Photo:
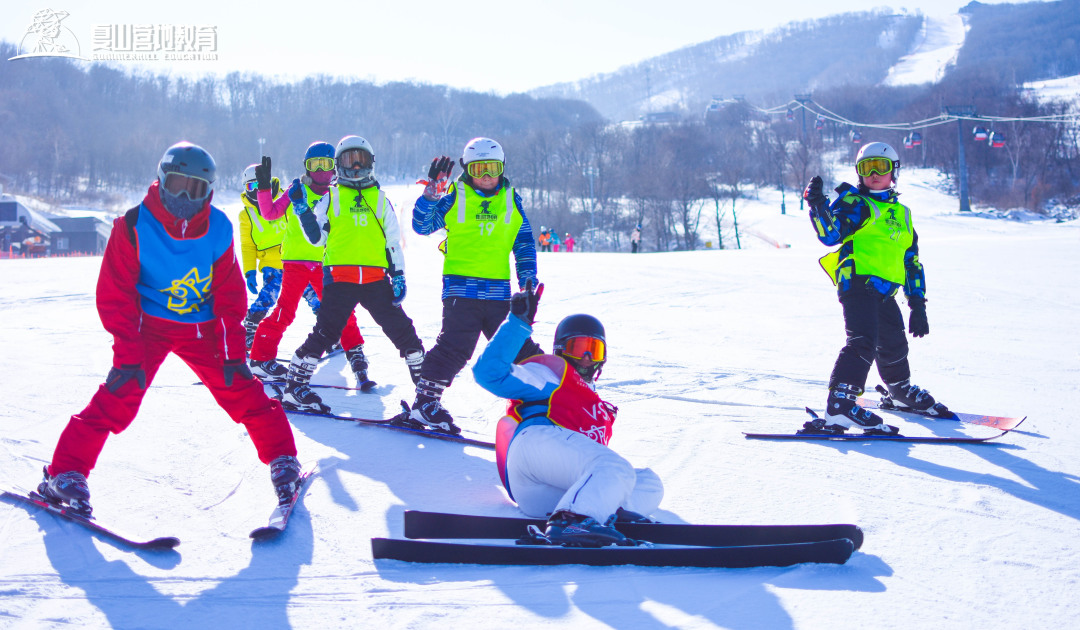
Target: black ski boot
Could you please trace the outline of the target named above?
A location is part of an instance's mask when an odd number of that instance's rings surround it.
[[[812,421],[804,425],[804,429],[810,429],[810,425],[819,432],[826,433],[842,433],[848,429],[857,426],[862,429],[865,434],[880,435],[898,435],[897,427],[886,424],[880,417],[868,410],[861,407],[856,404],[859,395],[863,393],[863,388],[840,383],[830,389],[828,397],[825,415],[819,428],[817,421]]]
[[[86,477],[80,473],[73,471],[65,472],[55,476],[50,476],[47,465],[43,469],[44,480],[39,484],[37,492],[48,501],[57,505],[68,507],[71,511],[87,518],[91,517],[92,508],[89,502],[90,494]]]
[[[253,374],[263,380],[285,380],[288,376],[288,370],[274,359],[266,361],[259,361],[251,359],[248,364]]]
[[[326,413],[330,412],[330,407],[324,403],[321,398],[310,389],[309,383],[317,365],[315,358],[306,358],[294,353],[289,366],[286,385],[281,400],[282,405],[285,409],[293,411],[311,411],[319,413]]]
[[[907,380],[896,383],[889,383],[887,391],[879,386],[878,390],[882,395],[881,408],[890,408],[902,411],[914,411],[933,417],[953,418],[953,414],[945,405],[936,401],[929,391],[912,384]]]
[[[564,510],[560,510],[551,515],[547,522],[547,526],[544,535],[551,543],[569,547],[602,547],[611,545],[624,546],[634,546],[636,541],[629,539],[613,527],[606,524],[602,524],[593,518]]]
[[[375,387],[376,383],[368,378],[367,370],[369,365],[364,354],[362,343],[344,352],[357,381],[357,385],[362,391],[367,392]]]
[[[253,344],[254,337],[257,331],[260,321],[265,317],[266,313],[265,311],[257,313],[248,313],[244,320],[244,324],[246,335],[246,347],[249,352]]]
[[[279,500],[279,504],[288,504],[297,490],[297,485],[301,472],[301,465],[295,456],[282,455],[276,458],[270,463],[271,479]]]
[[[452,416],[441,404],[441,393],[450,384],[442,381],[430,381],[422,378],[417,386],[417,397],[412,406],[409,417],[412,421],[423,424],[432,429],[455,435],[460,434],[461,430],[454,422]]]

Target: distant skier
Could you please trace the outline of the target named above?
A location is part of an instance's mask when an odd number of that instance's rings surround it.
[[[507,415],[498,422],[495,453],[500,476],[508,493],[524,513],[535,518],[549,516],[545,534],[552,542],[590,545],[633,544],[611,526],[614,521],[643,521],[660,505],[664,485],[651,469],[637,469],[607,446],[618,409],[595,393],[595,384],[608,357],[604,326],[593,316],[585,314],[569,315],[556,328],[552,354],[535,355],[514,363],[524,344],[531,343],[532,326],[543,285],[534,291],[530,280],[525,290],[512,296],[510,314],[483,351],[472,369],[477,383],[489,391],[510,400]]]
[[[538,239],[539,251],[544,252],[552,252],[552,236],[548,229],[541,226],[541,230]]]
[[[441,402],[442,394],[471,357],[481,334],[490,339],[510,310],[510,255],[515,256],[518,287],[524,288],[527,281],[536,279],[536,253],[531,226],[522,208],[522,200],[504,174],[504,151],[497,141],[477,137],[465,145],[460,163],[465,171],[449,188],[446,196],[438,197],[434,186],[429,184],[414,204],[412,226],[418,234],[427,235],[444,228],[447,234],[444,244],[442,328],[435,345],[426,355],[416,389],[416,398],[408,417],[398,417],[399,421],[417,423],[453,433],[461,432]],[[433,160],[429,170],[429,182],[448,178],[453,166],[452,158],[442,156]],[[522,350],[522,357],[542,352],[531,339]]]
[[[564,243],[566,247],[566,252],[571,253],[574,251],[575,240],[570,233],[566,233],[564,239]]]
[[[844,183],[835,189],[840,196],[830,205],[820,176],[812,177],[803,194],[809,205],[810,218],[820,241],[827,246],[841,245],[839,249],[822,258],[821,264],[837,286],[843,310],[847,339],[832,370],[823,427],[806,427],[839,433],[857,425],[866,432],[897,433],[897,428],[886,424],[880,417],[855,403],[863,392],[870,365],[876,361],[878,371],[896,405],[947,417],[951,415],[947,408],[918,386],[911,384],[907,342],[903,318],[894,296],[902,286],[910,309],[908,330],[915,338],[929,334],[925,305],[925,278],[910,210],[899,202],[895,188],[900,163],[899,156],[889,144],[871,141],[859,150],[856,160],[859,187]]]
[[[642,233],[642,224],[637,224],[632,232],[630,237],[631,249],[631,253],[635,253],[639,252]]]
[[[234,250],[232,225],[225,214],[210,204],[217,170],[213,158],[200,147],[183,141],[167,149],[158,165],[158,180],[151,185],[142,203],[114,221],[97,284],[97,306],[104,328],[113,335],[113,367],[85,409],[71,418],[58,442],[38,491],[50,500],[66,504],[83,515],[91,513],[87,480],[110,433],[120,433],[130,425],[156,372],[169,353],[179,356],[195,373],[230,417],[246,429],[262,462],[270,464],[272,481],[280,496],[290,496],[300,471],[292,430],[279,403],[268,398],[260,382],[253,377],[245,362],[243,317],[246,309],[244,282]]]
[[[424,357],[424,349],[413,323],[401,306],[406,290],[400,230],[393,206],[379,186],[374,174],[375,155],[370,143],[362,137],[350,135],[340,139],[336,149],[337,194],[325,197],[312,208],[295,208],[305,239],[323,251],[323,301],[313,330],[291,358],[284,400],[301,409],[329,410],[320,398],[308,385],[318,360],[342,334],[358,305],[364,307],[405,359],[415,386]],[[376,385],[367,379],[367,362],[346,345],[346,353],[362,390],[367,391]]]
[[[244,191],[241,195],[243,207],[239,214],[239,231],[241,242],[241,261],[248,290],[256,297],[249,307],[244,323],[246,332],[246,347],[250,350],[258,325],[277,300],[281,289],[282,274],[281,245],[288,222],[284,215],[272,221],[262,218],[258,210],[257,189],[257,170],[260,165],[252,164],[245,169],[242,176]],[[304,289],[303,296],[316,315],[320,305],[317,294],[310,284]],[[281,196],[279,180],[275,176],[272,180],[272,195],[275,200]],[[260,290],[257,280],[257,271],[261,271],[263,283]]]
[[[302,178],[294,180],[285,194],[276,199],[272,195],[271,158],[264,156],[257,172],[259,210],[263,217],[271,221],[286,216],[287,226],[281,250],[283,273],[281,293],[272,313],[260,322],[250,353],[250,365],[257,375],[275,379],[286,379],[289,371],[276,361],[278,348],[285,331],[294,320],[301,294],[310,286],[314,287],[321,301],[323,281],[323,247],[310,244],[304,237],[298,214],[311,208],[325,196],[329,196],[328,202],[332,202],[337,193],[333,183],[335,175],[334,145],[324,142],[314,142],[307,149],[304,160],[305,174]],[[355,317],[350,315],[342,333],[341,341],[352,369],[361,383],[368,381],[366,373],[368,363],[363,352],[364,339],[357,326]],[[296,406],[295,397],[286,392],[283,398],[286,405]]]

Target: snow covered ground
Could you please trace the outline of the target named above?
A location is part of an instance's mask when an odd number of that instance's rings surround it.
[[[936,82],[943,77],[948,66],[954,62],[958,53],[964,42],[968,26],[962,13],[946,15],[926,15],[914,50],[910,54],[903,57],[892,67],[883,83],[890,86],[913,85]]]
[[[611,359],[599,384],[620,410],[612,445],[637,465],[653,467],[667,484],[658,519],[694,523],[858,523],[867,541],[847,564],[730,570],[614,567],[485,567],[372,561],[369,538],[402,535],[401,514],[405,508],[507,516],[517,513],[501,491],[492,452],[324,419],[292,417],[302,459],[321,466],[284,536],[268,544],[252,544],[246,534],[267,517],[274,500],[267,473],[247,439],[175,357],[167,360],[131,429],[110,439],[90,481],[97,516],[105,523],[142,536],[176,535],[184,541],[174,554],[133,553],[118,548],[50,515],[0,504],[0,627],[233,628],[913,628],[1073,628],[1080,613],[1080,445],[1075,417],[1080,404],[1080,294],[1080,223],[1016,222],[956,213],[957,202],[936,192],[929,175],[908,170],[902,188],[914,214],[928,279],[930,336],[912,342],[913,379],[956,410],[1029,416],[1025,424],[993,446],[770,442],[744,440],[742,431],[794,431],[805,419],[803,405],[822,406],[828,374],[844,338],[839,304],[816,259],[826,252],[790,197],[785,217],[771,191],[742,206],[743,227],[792,246],[779,250],[756,238],[743,239],[748,249],[654,254],[543,253],[538,262],[545,285],[536,334],[546,346],[559,319],[572,312],[592,312],[608,325]],[[8,260],[0,263],[0,345],[8,354],[1,373],[8,401],[0,411],[0,485],[34,486],[69,415],[83,408],[110,366],[110,339],[99,323],[93,300],[98,259]],[[399,399],[412,397],[404,364],[361,310],[376,392],[332,398],[337,408],[359,414],[392,415]],[[430,347],[439,328],[439,259],[435,239],[410,236],[406,248],[409,294],[404,306]],[[478,388],[465,370],[444,401],[467,432],[490,439],[503,404]],[[960,430],[949,422],[896,420],[906,434],[953,435]],[[287,356],[310,330],[312,315],[302,311],[279,353]],[[315,382],[352,383],[339,358],[317,372]],[[391,188],[398,209],[409,209],[418,187]]]

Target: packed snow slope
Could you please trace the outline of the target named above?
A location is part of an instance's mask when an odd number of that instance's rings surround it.
[[[847,564],[728,570],[616,567],[488,567],[372,561],[369,538],[402,536],[401,512],[414,509],[514,516],[499,483],[492,452],[329,419],[291,417],[302,459],[321,467],[282,538],[254,545],[246,535],[267,518],[274,500],[267,473],[242,429],[230,421],[179,360],[167,359],[131,429],[110,439],[90,480],[96,514],[103,523],[145,537],[174,534],[184,541],[175,553],[136,553],[118,548],[48,514],[0,505],[0,627],[231,628],[954,628],[1072,628],[1080,614],[1080,458],[1080,334],[1080,224],[1018,221],[955,212],[957,204],[908,171],[902,180],[903,199],[912,207],[927,272],[930,335],[910,344],[914,381],[957,410],[1029,417],[1023,426],[993,445],[958,446],[888,443],[769,442],[745,440],[741,432],[789,432],[803,424],[805,404],[822,408],[828,375],[844,337],[840,306],[816,259],[826,253],[790,196],[785,216],[774,192],[740,204],[740,225],[790,248],[743,234],[745,249],[672,253],[543,253],[538,261],[545,287],[536,327],[537,338],[548,346],[556,323],[568,313],[592,312],[607,325],[611,357],[600,382],[601,391],[621,409],[611,445],[638,466],[653,467],[665,481],[666,496],[656,517],[667,522],[767,524],[852,522],[864,527],[866,543]],[[68,417],[83,408],[111,366],[111,338],[102,330],[93,301],[99,258],[4,261],[0,266],[0,345],[9,357],[2,370],[6,404],[0,410],[0,484],[33,487]],[[405,364],[361,309],[375,393],[326,395],[340,412],[386,417],[412,395]],[[407,244],[408,311],[429,348],[440,326],[438,239],[410,235]],[[444,399],[467,433],[490,439],[504,404],[478,388],[466,369]],[[894,418],[904,433],[920,435],[986,434],[988,428]],[[278,353],[288,356],[309,331],[314,318],[303,310]],[[321,367],[315,382],[353,383],[342,359]],[[407,215],[418,187],[390,188],[399,211]]]

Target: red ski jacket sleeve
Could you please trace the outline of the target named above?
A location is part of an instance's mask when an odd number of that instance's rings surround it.
[[[114,221],[101,266],[96,291],[96,299],[99,316],[106,331],[114,336],[114,367],[129,364],[139,364],[144,360],[140,332],[142,313],[136,288],[140,270],[136,248],[129,236],[129,230],[124,215]]]

